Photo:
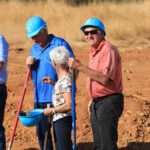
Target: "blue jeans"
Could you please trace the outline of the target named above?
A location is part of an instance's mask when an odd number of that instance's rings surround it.
[[[117,143],[118,137],[118,133],[117,128],[118,130],[118,124],[119,118],[121,115],[122,114],[124,101],[122,100],[124,99],[122,94],[113,94],[105,97],[101,97],[93,100],[92,104],[91,105],[91,122],[93,134],[93,150],[118,150]]]
[[[54,137],[56,146],[56,150],[72,150],[71,132],[72,128],[72,117],[70,116],[66,117],[65,117],[56,121],[57,122],[53,122],[54,133]]]
[[[45,149],[44,148],[45,133],[47,129],[48,126],[49,126],[49,131],[47,145],[47,149],[45,150],[53,150],[52,139],[51,130],[50,132],[51,126],[51,125],[48,125],[48,120],[48,116],[47,118],[44,114],[41,121],[36,127],[36,134],[37,134],[40,147],[41,150]],[[47,108],[47,104],[49,103],[35,103],[34,106],[34,108],[42,109]]]
[[[5,129],[3,125],[4,115],[5,108],[7,96],[7,89],[5,84],[1,85],[0,86],[0,150],[5,150],[6,148],[5,132]]]

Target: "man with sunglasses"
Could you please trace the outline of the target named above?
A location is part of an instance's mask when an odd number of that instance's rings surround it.
[[[46,22],[41,18],[37,16],[33,16],[35,17],[32,17],[27,21],[26,26],[27,37],[32,39],[34,43],[30,51],[30,56],[28,56],[26,60],[26,64],[30,66],[32,71],[32,78],[34,86],[34,108],[43,109],[48,107],[52,102],[52,95],[53,85],[47,83],[43,84],[42,82],[42,78],[46,76],[47,77],[49,77],[52,81],[56,82],[58,78],[57,75],[55,68],[53,67],[50,58],[49,60],[49,55],[50,51],[56,47],[60,46],[64,46],[69,51],[70,55],[70,57],[74,57],[74,55],[71,48],[67,42],[63,39],[59,37],[57,37],[52,34],[48,34],[48,30],[46,24]],[[47,116],[43,116],[42,121],[37,125],[36,130],[41,150],[45,150],[44,146],[45,134],[47,130],[48,125],[47,127],[48,118]],[[53,150],[51,134],[49,128],[49,133],[47,143],[47,148],[46,150]]]
[[[123,110],[124,98],[122,92],[123,88],[122,81],[121,60],[118,49],[110,43],[105,39],[106,33],[105,27],[103,23],[99,19],[95,18],[91,18],[86,21],[84,25],[80,28],[84,34],[86,40],[90,47],[89,52],[89,65],[87,66],[83,65],[79,60],[70,58],[69,62],[69,66],[82,72],[87,76],[87,87],[89,95],[92,98],[88,105],[88,110],[91,116],[91,122],[93,134],[93,150],[118,150],[117,144],[118,136],[118,130],[117,132],[119,118],[121,115]]]

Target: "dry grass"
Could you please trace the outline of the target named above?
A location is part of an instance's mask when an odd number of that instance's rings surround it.
[[[146,1],[142,3],[133,3],[127,4],[129,3],[119,4],[110,3],[98,4],[92,4],[88,6],[73,7],[67,6],[63,3],[57,3],[52,0],[49,0],[48,3],[19,3],[18,1],[14,1],[7,3],[0,3],[0,32],[5,35],[12,47],[20,47],[29,48],[31,44],[29,39],[27,41],[25,30],[25,24],[29,17],[36,15],[43,17],[47,22],[50,33],[54,33],[55,35],[63,37],[71,43],[73,44],[77,44],[83,41],[83,36],[79,29],[86,19],[90,17],[97,17],[101,19],[105,23],[107,34],[107,38],[111,41],[115,42],[118,46],[123,47],[129,47],[127,46],[133,47],[137,46],[140,48],[149,47],[150,42],[150,29],[149,31],[150,23],[150,14],[149,16],[150,8],[150,2]]]

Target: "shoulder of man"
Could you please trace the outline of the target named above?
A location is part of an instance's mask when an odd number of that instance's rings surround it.
[[[8,45],[9,48],[8,42],[6,40],[4,36],[0,33],[0,41],[4,43],[6,44],[4,45]]]
[[[8,43],[2,34],[0,34],[0,46],[1,54],[0,55],[5,55],[3,56],[7,57],[8,53],[9,44]]]
[[[54,44],[62,45],[63,42],[66,42],[66,40],[60,37],[55,36],[52,34],[51,33],[52,39],[51,40],[53,41],[50,41],[56,43]]]
[[[52,41],[51,41],[54,45],[59,46],[65,46],[68,50],[70,54],[71,57],[75,57],[74,53],[73,52],[71,47],[68,42],[64,39],[63,38],[52,35],[50,35],[54,37],[52,37]]]
[[[105,50],[117,52],[118,54],[119,51],[117,47],[118,46],[116,46],[113,44],[107,41],[106,40],[104,45],[105,46],[103,46]]]
[[[3,37],[2,34],[0,34],[0,41]]]

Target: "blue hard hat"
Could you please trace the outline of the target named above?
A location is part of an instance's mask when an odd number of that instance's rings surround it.
[[[35,16],[33,17],[32,17],[27,21],[26,26],[27,37],[30,38],[39,33],[39,32],[42,28],[46,26],[46,23],[42,18]]]
[[[43,109],[33,109],[35,110],[27,111],[21,111],[18,116],[20,121],[24,126],[31,127],[36,125],[41,121],[43,114]]]
[[[104,31],[105,33],[105,27],[102,21],[96,18],[89,18],[84,24],[84,25],[80,27],[80,28],[83,32],[85,28],[90,27],[95,27],[99,28],[99,29]]]

